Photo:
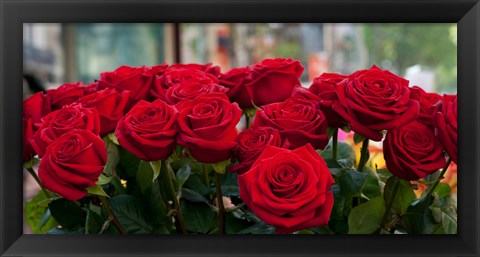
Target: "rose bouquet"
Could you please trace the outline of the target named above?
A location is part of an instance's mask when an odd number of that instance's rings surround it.
[[[329,234],[379,234],[394,233],[437,234],[456,233],[456,204],[448,183],[441,182],[451,162],[457,163],[457,95],[441,95],[426,92],[403,78],[375,66],[346,75],[325,73],[315,79],[309,89],[301,87],[299,79],[304,69],[299,61],[283,58],[267,59],[248,67],[236,68],[222,74],[218,66],[194,64],[161,65],[149,67],[120,67],[114,71],[101,73],[98,80],[88,85],[74,83],[33,95],[23,102],[23,156],[25,169],[36,179],[42,190],[25,205],[25,219],[35,233],[130,234],[269,234],[274,233]],[[377,144],[383,154],[381,167],[370,155],[369,144]],[[353,132],[353,143],[339,141],[339,133]],[[357,144],[361,149],[357,154],[354,149]]]

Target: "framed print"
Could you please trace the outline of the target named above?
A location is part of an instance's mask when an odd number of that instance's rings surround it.
[[[390,1],[386,2],[356,1],[178,1],[21,1],[1,0],[0,175],[0,256],[450,256],[479,256],[479,184],[480,48],[480,3],[476,0]]]

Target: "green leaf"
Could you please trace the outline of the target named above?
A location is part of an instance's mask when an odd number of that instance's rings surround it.
[[[216,172],[222,174],[224,174],[227,166],[230,164],[230,159],[228,159],[224,161],[218,163],[212,164],[212,166],[215,171]]]
[[[342,189],[342,192],[347,196],[353,197],[360,196],[365,183],[365,182],[367,175],[366,173],[361,173],[355,170],[350,170],[352,171],[346,172],[338,179],[338,183],[339,183]]]
[[[337,159],[339,160],[343,159],[352,160],[356,160],[356,155],[354,150],[351,145],[348,144],[343,142],[338,142],[337,149]],[[332,147],[329,147],[322,151],[320,155],[325,159],[333,159],[333,151]],[[331,143],[328,145],[331,146]]]
[[[413,190],[411,184],[407,181],[399,178],[399,186],[392,205],[391,211],[395,212],[394,213],[402,215],[406,213],[408,208],[412,202],[416,200],[416,196]],[[391,176],[387,181],[384,190],[384,196],[385,202],[389,200],[391,196],[396,178],[397,177]]]
[[[88,210],[86,218],[85,230],[85,234],[98,234],[101,230],[104,223],[105,222],[101,216],[95,212],[91,210]]]
[[[237,234],[238,232],[251,226],[251,223],[249,222],[245,219],[240,219],[236,217],[233,213],[229,212],[230,213],[226,213],[225,220],[225,230],[226,234]]]
[[[239,196],[239,192],[238,177],[237,173],[232,172],[228,172],[221,176],[221,185],[222,195],[225,196]]]
[[[58,199],[48,204],[51,214],[60,225],[65,228],[73,228],[77,226],[82,226],[85,224],[86,216],[86,212],[79,206],[77,202],[69,201],[65,199]]]
[[[393,176],[388,170],[387,168],[383,168],[379,169],[376,169],[376,172],[379,177],[381,181],[386,182],[388,178],[391,178],[389,177]]]
[[[25,203],[25,218],[27,223],[32,230],[36,234],[41,234],[45,233],[50,230],[58,224],[51,215],[49,208],[48,210],[48,205],[52,200],[48,199],[43,191],[39,191],[37,195],[33,198]]]
[[[182,191],[182,197],[192,202],[198,202],[196,203],[202,202],[207,204],[209,203],[208,199],[204,197],[204,196],[197,192],[187,188],[183,188]]]
[[[119,163],[120,160],[119,151],[117,146],[108,136],[103,138],[107,149],[108,158],[107,156],[107,162],[104,168],[103,173],[104,174],[108,174],[106,175],[111,176],[115,174],[116,168]]]
[[[100,174],[100,175],[96,183],[96,184],[100,186],[103,185],[110,183],[110,182],[112,179],[112,177],[108,177],[103,174]]]
[[[181,190],[181,189],[190,176],[191,174],[191,168],[189,164],[186,164],[183,166],[177,171],[176,176],[176,182],[178,186],[178,189]]]
[[[439,199],[440,199],[451,196],[450,195],[450,192],[451,190],[449,185],[445,183],[439,183],[435,189],[433,193],[436,194]]]
[[[161,167],[161,161],[151,161],[150,164],[151,168],[153,172],[153,177],[152,182],[154,182],[158,177],[160,173]]]
[[[87,188],[87,192],[90,194],[102,196],[109,197],[107,198],[111,197],[103,190],[102,186],[98,185],[94,185],[96,186],[89,187]]]
[[[167,216],[167,208],[164,200],[162,197],[161,192],[159,187],[159,183],[155,183],[145,191],[145,198],[149,200],[149,204],[146,205],[147,212],[149,213],[149,217],[151,217],[151,222],[153,225],[155,234],[168,234],[170,233],[168,228],[170,228],[173,226],[172,219]]]
[[[370,174],[369,173],[366,177],[365,183],[363,188],[362,193],[367,197],[371,199],[372,198],[377,197],[382,195],[380,184],[376,177]]]
[[[385,210],[385,203],[382,197],[376,197],[365,203],[359,205],[352,209],[348,218],[349,231],[347,232],[350,234],[370,234],[374,232],[380,228],[380,224]]]
[[[431,234],[434,232],[436,224],[433,216],[431,212],[429,207],[433,201],[432,197],[425,197],[415,201],[407,208],[407,212],[402,216],[401,223],[404,229],[410,234]]]
[[[357,133],[354,133],[354,143],[357,144],[358,144],[364,141],[366,138],[361,135]]]
[[[137,183],[140,187],[141,192],[144,193],[147,188],[151,187],[153,183],[154,173],[150,164],[151,163],[141,160],[136,175],[136,181]]]
[[[275,234],[275,230],[274,227],[268,225],[263,222],[258,222],[251,226],[240,231],[238,231],[238,234]]]
[[[206,195],[212,192],[212,190],[204,184],[202,177],[200,175],[192,173],[187,180],[184,185],[184,187],[191,189],[203,195]],[[223,191],[222,189],[222,193],[223,195]]]
[[[135,178],[140,162],[140,159],[120,146],[118,146],[119,160],[119,162],[116,170],[118,175],[123,179]]]
[[[77,227],[69,229],[67,228],[54,228],[51,230],[46,233],[48,234],[70,234],[74,235],[81,234],[85,234],[85,228],[83,227],[77,226]]]
[[[139,199],[129,195],[118,195],[109,200],[112,210],[114,214],[125,229],[128,234],[148,234],[153,232],[153,226],[147,222],[145,208],[143,203]]]
[[[205,234],[209,232],[212,227],[214,223],[214,217],[215,217],[214,213],[210,207],[204,204],[187,203],[186,201],[182,200],[181,203],[181,209],[184,219],[187,230],[192,232],[201,233]]]

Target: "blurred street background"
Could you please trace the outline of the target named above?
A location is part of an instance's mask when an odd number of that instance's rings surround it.
[[[389,70],[410,80],[412,85],[418,85],[428,91],[443,93],[456,93],[457,77],[457,67],[456,24],[346,24],[306,23],[230,24],[226,23],[138,24],[98,24],[90,23],[70,24],[50,23],[46,24],[26,23],[24,27],[24,73],[27,77],[31,76],[45,88],[54,88],[64,83],[80,81],[89,83],[98,78],[101,72],[113,70],[122,65],[138,66],[165,63],[212,63],[220,66],[223,73],[231,68],[250,65],[264,58],[273,57],[289,57],[300,60],[305,68],[301,81],[304,86],[308,87],[313,78],[324,72],[336,72],[348,74],[356,70],[369,68],[373,64]],[[26,95],[30,92],[24,89]]]

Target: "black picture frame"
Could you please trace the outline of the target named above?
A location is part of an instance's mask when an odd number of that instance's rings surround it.
[[[480,0],[391,0],[387,1],[371,0],[349,0],[291,1],[267,0],[255,2],[248,0],[175,0],[162,1],[86,0],[0,0],[1,37],[0,100],[0,256],[479,256],[480,178],[479,159],[480,75]],[[269,235],[243,236],[237,235],[215,236],[159,236],[22,235],[22,200],[23,194],[21,153],[22,123],[21,119],[22,103],[22,23],[31,22],[174,22],[281,22],[452,22],[458,24],[458,94],[459,98],[458,115],[459,122],[458,189],[458,235],[377,235]]]

